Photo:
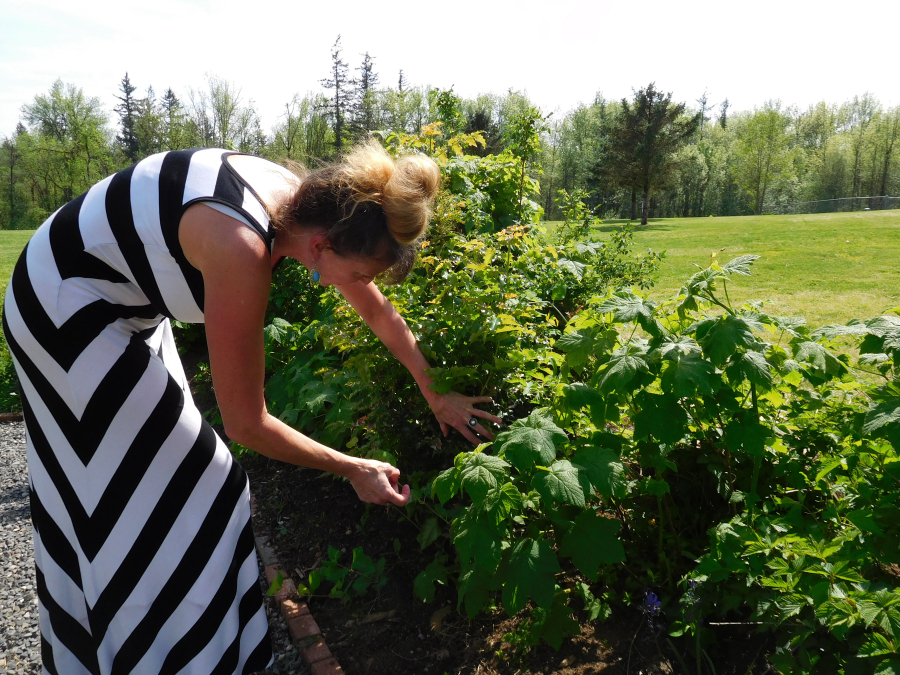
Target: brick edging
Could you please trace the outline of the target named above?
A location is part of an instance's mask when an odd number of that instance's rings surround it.
[[[344,672],[330,651],[313,616],[306,603],[299,601],[296,584],[281,568],[274,551],[263,536],[254,535],[256,548],[265,570],[266,579],[270,586],[280,571],[283,579],[281,588],[274,596],[279,605],[281,613],[287,624],[290,636],[294,645],[300,649],[303,659],[309,666],[313,675],[340,675]],[[251,493],[251,514],[254,521],[257,517],[255,498]],[[255,532],[262,529],[254,527]]]

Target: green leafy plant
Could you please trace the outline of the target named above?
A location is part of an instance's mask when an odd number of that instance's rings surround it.
[[[376,562],[359,547],[353,549],[349,566],[341,564],[341,551],[329,546],[326,558],[319,568],[310,572],[306,586],[302,586],[297,590],[301,595],[314,593],[324,581],[332,584],[328,595],[332,598],[338,598],[346,602],[364,596],[372,590],[380,590],[387,582],[387,578],[384,574],[385,558],[381,558]]]

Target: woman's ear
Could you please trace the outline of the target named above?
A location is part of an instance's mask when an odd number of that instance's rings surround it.
[[[317,232],[310,237],[308,243],[310,252],[316,260],[323,252],[332,248],[326,235],[322,232]]]

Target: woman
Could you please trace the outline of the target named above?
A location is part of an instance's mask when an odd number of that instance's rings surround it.
[[[381,273],[401,280],[410,270],[439,179],[438,168],[425,157],[405,157],[394,163],[377,144],[358,147],[345,161],[302,178],[262,159],[214,149],[170,152],[152,156],[106,179],[53,215],[35,234],[17,264],[5,299],[4,329],[21,382],[28,439],[29,472],[44,668],[50,674],[178,673],[246,673],[262,669],[272,660],[249,519],[247,477],[194,407],[167,320],[205,321],[213,381],[228,437],[267,456],[345,476],[365,502],[406,504],[410,487],[398,488],[399,471],[388,464],[346,456],[307,437],[269,415],[264,400],[263,324],[272,269],[284,256],[298,259],[321,285],[334,285],[415,378],[446,433],[453,426],[472,441],[493,435],[477,419],[501,420],[473,406],[490,400],[429,391],[428,365],[404,321],[372,282]]]

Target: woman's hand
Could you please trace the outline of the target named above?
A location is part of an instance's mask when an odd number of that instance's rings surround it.
[[[410,485],[405,485],[400,489],[399,482],[400,470],[387,463],[373,460],[356,458],[353,469],[346,474],[361,501],[379,504],[394,504],[398,506],[403,506],[410,500]]]
[[[428,398],[429,403],[436,417],[445,436],[449,434],[450,426],[456,429],[472,443],[477,445],[484,441],[475,436],[475,432],[490,441],[494,438],[493,433],[479,423],[474,427],[470,425],[470,420],[478,418],[501,424],[502,418],[474,407],[474,404],[491,403],[492,399],[486,396],[474,397],[468,397],[454,391],[444,394],[438,394],[432,393]]]

